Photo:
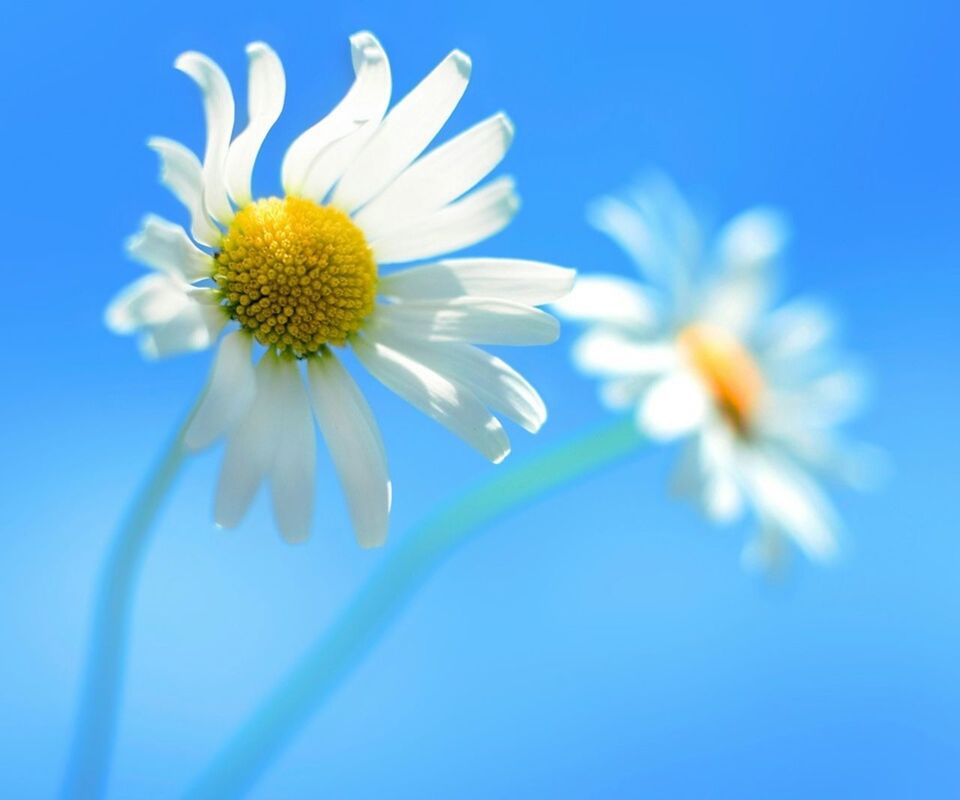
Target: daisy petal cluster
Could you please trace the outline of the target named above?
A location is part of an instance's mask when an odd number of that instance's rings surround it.
[[[601,381],[601,400],[612,409],[632,409],[638,427],[653,440],[681,440],[685,443],[673,484],[677,492],[694,500],[714,522],[733,521],[750,508],[758,521],[759,534],[745,551],[746,558],[772,567],[783,554],[783,543],[791,539],[812,559],[830,559],[836,552],[841,523],[816,479],[825,474],[855,482],[863,475],[863,451],[843,441],[836,428],[858,409],[864,392],[861,376],[838,354],[833,343],[834,319],[820,304],[805,300],[776,304],[776,264],[789,235],[786,221],[774,208],[753,208],[731,219],[710,242],[689,205],[666,176],[652,173],[621,196],[603,198],[589,209],[591,224],[611,237],[635,261],[641,280],[609,275],[582,276],[571,294],[553,307],[563,316],[587,326],[572,350],[577,368]]]
[[[255,197],[250,180],[261,145],[282,111],[287,81],[279,57],[263,42],[249,45],[248,122],[235,136],[235,97],[221,68],[202,53],[186,52],[175,63],[201,90],[207,130],[203,159],[175,140],[155,138],[148,143],[161,159],[161,180],[184,205],[189,221],[187,227],[150,215],[128,245],[130,255],[152,270],[125,290],[109,305],[105,319],[114,332],[136,334],[146,356],[159,357],[216,347],[210,378],[184,436],[187,446],[199,449],[225,438],[226,449],[215,500],[215,521],[228,528],[241,521],[261,483],[269,484],[278,528],[290,540],[305,538],[313,516],[317,422],[338,473],[359,543],[368,547],[384,542],[392,489],[381,435],[369,406],[338,355],[348,348],[374,377],[496,463],[510,452],[508,437],[497,414],[535,433],[546,419],[546,407],[534,388],[512,368],[476,345],[542,345],[558,337],[557,319],[536,307],[565,297],[573,282],[573,271],[540,262],[497,258],[441,258],[496,234],[510,222],[519,206],[512,179],[503,176],[480,185],[502,160],[513,139],[513,125],[499,113],[426,152],[466,90],[472,64],[464,53],[455,50],[389,111],[392,81],[387,55],[375,37],[363,31],[350,38],[355,81],[339,104],[290,144],[282,163],[283,196]],[[387,273],[382,267],[406,262],[425,262]]]

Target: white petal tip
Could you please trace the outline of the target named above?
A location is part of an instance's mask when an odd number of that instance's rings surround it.
[[[586,209],[585,214],[587,222],[594,228],[603,233],[607,232],[609,228],[608,221],[608,215],[612,202],[609,198],[604,197],[588,202]]]
[[[252,56],[267,52],[272,52],[272,48],[264,42],[260,41],[250,42],[246,47],[245,51],[248,56]]]
[[[472,62],[469,56],[459,49],[455,49],[449,54],[448,58],[455,63],[461,73],[465,78],[469,78],[472,70]]]
[[[181,54],[174,60],[174,68],[185,73],[190,74],[190,70],[193,63],[197,60],[203,58],[202,54],[196,51],[187,51]]]
[[[376,37],[369,30],[361,30],[349,36],[350,44],[354,47],[361,48],[377,41]]]
[[[141,355],[145,360],[152,361],[160,361],[161,355],[153,339],[149,337],[143,337],[138,343],[138,348]]]
[[[826,565],[829,564],[835,564],[839,560],[840,550],[836,542],[831,541],[822,544],[816,548],[806,548],[810,558],[818,563]]]
[[[376,36],[370,32],[364,30],[353,34],[349,38],[351,48],[355,59],[362,56],[362,58],[369,61],[384,59],[384,54],[382,46]]]
[[[549,319],[550,329],[546,331],[542,343],[545,345],[549,345],[555,343],[559,339],[561,331],[559,320],[552,316],[548,315]]]
[[[386,541],[386,532],[381,535],[370,536],[358,534],[356,536],[357,543],[363,550],[373,550],[383,547]]]
[[[496,454],[489,456],[489,460],[494,464],[500,464],[510,455],[511,451],[511,447],[506,447],[505,449]]]
[[[543,427],[547,420],[547,413],[544,409],[542,413],[531,419],[526,421],[523,425],[524,429],[533,434],[537,434]]]
[[[103,322],[106,328],[112,333],[119,335],[124,335],[129,334],[132,330],[131,326],[125,323],[119,312],[112,302],[105,310],[103,316]]]
[[[577,275],[577,269],[569,268],[560,267],[563,279],[561,287],[557,290],[564,292],[560,297],[564,297],[572,291],[576,281]]]
[[[504,138],[508,145],[512,142],[515,134],[515,125],[507,114],[501,111],[497,113],[496,118],[503,130]]]
[[[142,244],[143,236],[141,232],[137,232],[127,237],[124,242],[124,248],[128,255],[135,257],[136,252]]]

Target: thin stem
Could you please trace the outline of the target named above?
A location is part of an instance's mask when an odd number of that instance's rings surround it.
[[[563,485],[615,463],[634,452],[642,441],[631,419],[621,419],[571,439],[534,458],[500,468],[494,476],[464,494],[416,528],[398,544],[377,574],[368,582],[334,624],[315,644],[235,733],[187,793],[188,798],[221,798],[239,796],[251,785],[335,688],[361,661],[428,577],[463,543],[488,524],[510,512],[516,511]]]
[[[71,800],[103,797],[105,793],[109,763],[113,748],[120,699],[122,691],[133,599],[142,560],[150,540],[151,528],[163,503],[174,483],[186,454],[183,441],[189,415],[139,490],[121,525],[102,569],[81,696],[70,755],[61,795]]]

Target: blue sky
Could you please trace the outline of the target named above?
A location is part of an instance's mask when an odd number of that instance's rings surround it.
[[[197,48],[216,58],[243,92],[245,43],[263,38],[285,59],[289,99],[254,175],[255,190],[274,193],[283,148],[335,103],[350,83],[347,35],[368,27],[390,53],[396,94],[409,89],[453,46],[473,56],[473,82],[443,137],[503,108],[517,124],[516,142],[502,170],[517,176],[524,205],[513,226],[475,252],[550,260],[588,271],[630,272],[626,258],[584,222],[584,204],[652,164],[669,171],[717,222],[753,203],[774,203],[788,212],[796,230],[785,283],[792,293],[823,295],[844,315],[846,343],[875,373],[874,402],[852,431],[889,451],[895,472],[880,493],[835,495],[847,524],[845,558],[827,570],[797,561],[788,580],[774,585],[739,571],[738,556],[747,529],[716,530],[664,496],[672,450],[652,450],[495,526],[454,558],[420,595],[357,673],[299,735],[254,790],[253,797],[736,796],[957,796],[960,749],[960,549],[956,500],[958,290],[960,286],[960,60],[955,41],[959,12],[949,3],[593,3],[549,10],[521,3],[159,3],[26,4],[4,11],[8,78],[0,84],[4,303],[2,530],[0,538],[0,702],[0,785],[17,797],[50,796],[65,756],[97,569],[126,501],[205,378],[205,355],[150,365],[101,326],[102,306],[136,271],[121,246],[148,210],[179,219],[144,141],[157,133],[200,147],[203,123],[195,88],[171,66],[180,51]],[[138,594],[126,697],[110,793],[113,797],[174,796],[389,552],[356,548],[329,462],[320,464],[316,534],[301,548],[281,544],[262,501],[237,532],[218,532],[208,521],[218,453],[190,462],[158,526]],[[389,450],[396,496],[392,542],[433,506],[494,468],[365,377]],[[604,417],[594,392],[566,360],[573,330],[556,345],[508,354],[542,391],[552,416],[538,438],[512,430],[517,459]]]

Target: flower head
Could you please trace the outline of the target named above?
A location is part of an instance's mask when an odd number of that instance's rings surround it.
[[[686,443],[673,485],[679,493],[695,500],[714,521],[738,518],[748,504],[758,518],[760,534],[744,553],[769,565],[782,555],[784,537],[792,539],[812,558],[827,559],[836,553],[840,521],[812,476],[827,473],[854,481],[862,474],[862,453],[841,442],[834,428],[856,411],[863,393],[860,377],[833,351],[833,317],[819,305],[806,300],[775,306],[775,264],[788,236],[786,221],[771,208],[752,208],[729,221],[707,247],[696,217],[669,179],[655,173],[636,185],[626,196],[602,199],[590,209],[591,223],[614,239],[634,259],[644,279],[640,282],[611,275],[582,276],[571,294],[554,306],[561,315],[588,325],[574,346],[573,359],[581,370],[602,380],[601,397],[610,408],[633,408],[638,427],[655,440],[683,439]]]
[[[557,339],[557,320],[535,307],[562,298],[572,286],[573,271],[538,262],[490,258],[448,259],[383,273],[384,265],[432,259],[482,241],[507,226],[519,206],[511,178],[499,178],[474,189],[500,162],[513,139],[513,126],[504,114],[494,115],[422,156],[465,92],[471,65],[467,55],[454,50],[388,113],[392,78],[386,54],[377,39],[365,31],[351,37],[355,83],[336,108],[292,142],[282,163],[283,196],[254,197],[251,178],[257,153],[284,106],[285,76],[279,57],[263,42],[249,45],[248,125],[234,138],[234,95],[221,69],[205,55],[188,51],[175,64],[197,83],[202,94],[208,132],[202,161],[180,143],[157,137],[148,142],[160,157],[162,181],[187,208],[190,230],[151,215],[128,244],[130,254],[153,270],[121,293],[110,305],[105,319],[115,332],[138,334],[145,355],[164,356],[218,346],[209,381],[184,436],[188,447],[202,448],[225,436],[227,445],[215,503],[216,522],[229,527],[240,522],[262,481],[270,485],[278,528],[289,539],[307,536],[313,512],[316,418],[340,477],[358,539],[365,546],[379,545],[386,536],[391,490],[381,436],[367,403],[336,354],[348,347],[377,379],[497,463],[509,453],[508,437],[492,410],[534,433],[546,419],[545,405],[530,384],[501,360],[477,348],[477,344],[537,345]]]

